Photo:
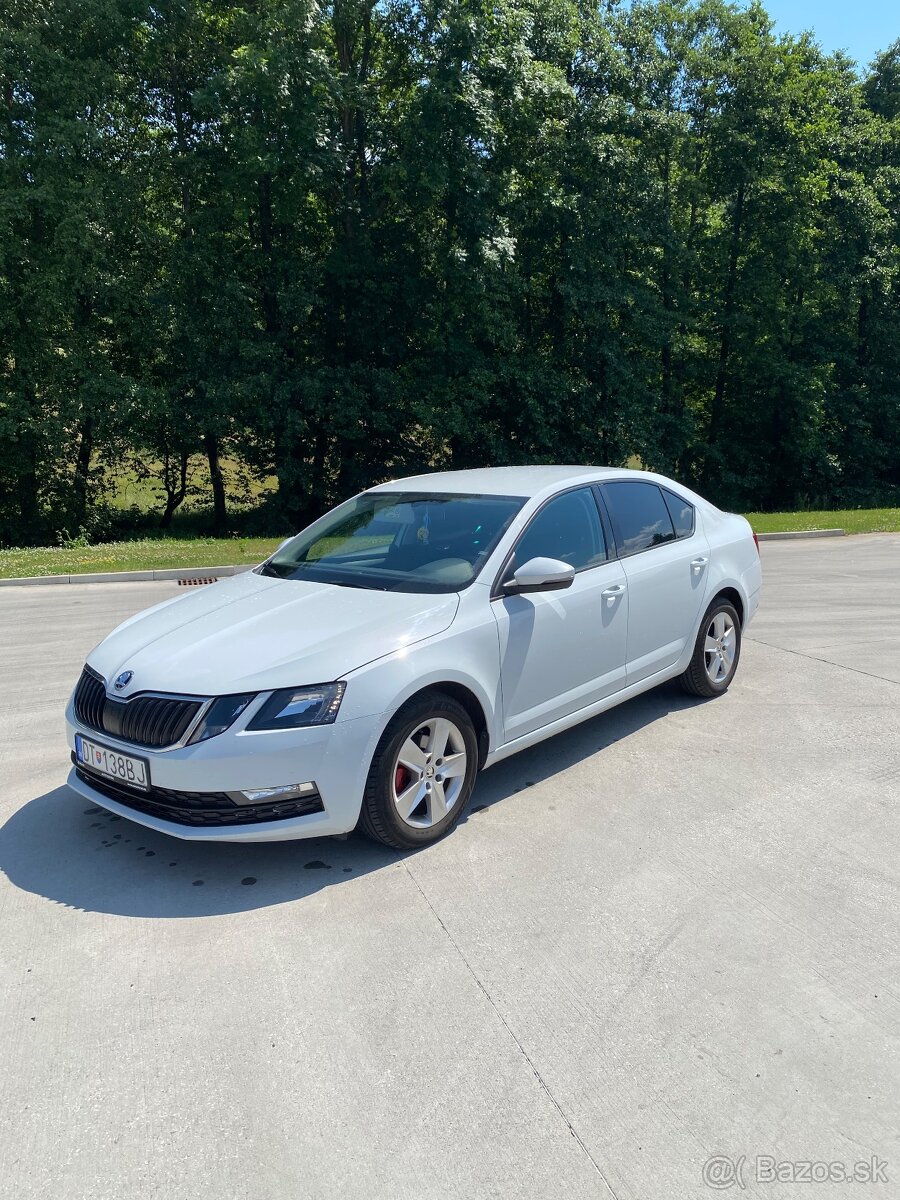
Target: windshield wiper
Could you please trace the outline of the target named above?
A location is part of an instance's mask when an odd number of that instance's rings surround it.
[[[285,578],[278,569],[272,563],[266,562],[258,568],[258,574],[270,577]]]

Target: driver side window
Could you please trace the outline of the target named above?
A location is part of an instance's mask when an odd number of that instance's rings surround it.
[[[512,572],[534,557],[544,557],[562,561],[580,571],[607,561],[608,554],[596,503],[590,488],[580,488],[563,494],[548,502],[531,521],[517,544],[511,566]]]

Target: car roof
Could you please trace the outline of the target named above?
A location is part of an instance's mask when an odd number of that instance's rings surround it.
[[[393,480],[376,486],[370,491],[451,493],[532,497],[549,489],[581,482],[591,482],[619,476],[647,478],[644,473],[621,468],[580,465],[536,465],[483,468],[445,472],[436,472]]]

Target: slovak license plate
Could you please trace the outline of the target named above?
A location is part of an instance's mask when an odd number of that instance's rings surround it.
[[[76,760],[89,769],[109,778],[142,790],[149,790],[150,784],[148,763],[143,759],[95,743],[79,734],[75,734]]]

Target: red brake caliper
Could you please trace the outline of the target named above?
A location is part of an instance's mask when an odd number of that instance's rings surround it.
[[[398,796],[403,792],[408,785],[411,776],[409,770],[402,764],[398,764],[395,771],[395,779],[394,781],[395,791]]]

